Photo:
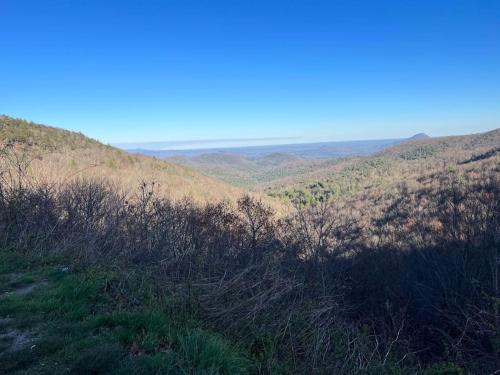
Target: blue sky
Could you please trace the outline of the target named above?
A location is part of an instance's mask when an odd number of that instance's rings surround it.
[[[77,1],[41,1],[1,0],[0,5],[0,113],[80,131],[107,143],[132,142],[237,139],[283,138],[303,141],[390,138],[408,136],[418,132],[440,135],[478,132],[500,127],[500,0],[345,1],[285,0],[265,1],[251,0]]]

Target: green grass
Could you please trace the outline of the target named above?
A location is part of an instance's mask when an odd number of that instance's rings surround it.
[[[251,372],[251,362],[248,355],[221,336],[205,329],[202,324],[183,312],[173,313],[176,309],[155,300],[141,305],[141,309],[133,308],[118,295],[117,288],[120,275],[105,269],[94,268],[84,272],[63,272],[61,266],[43,265],[38,268],[32,263],[11,254],[7,256],[3,253],[1,258],[11,260],[10,267],[3,266],[0,276],[3,284],[7,283],[11,293],[0,298],[0,318],[8,318],[0,327],[0,368],[9,373],[30,374],[60,374],[64,373],[85,374],[245,374]],[[8,334],[28,335],[28,342],[16,350],[11,350],[14,341]],[[27,294],[16,294],[17,289],[31,284],[37,287]],[[16,271],[16,282],[8,284],[10,275]],[[140,296],[141,291],[136,291],[139,298],[153,298]]]

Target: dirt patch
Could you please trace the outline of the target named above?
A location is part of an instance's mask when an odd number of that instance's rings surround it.
[[[35,335],[31,332],[27,331],[23,331],[15,329],[10,329],[5,333],[0,335],[0,341],[5,342],[9,342],[8,346],[4,352],[13,352],[18,351],[24,349],[29,346],[31,346],[35,339]]]
[[[6,326],[13,321],[13,318],[7,317],[3,318],[5,317],[0,317],[0,327],[2,327]]]
[[[47,285],[47,281],[35,281],[26,285],[21,285],[12,287],[11,290],[9,290],[0,294],[0,299],[7,297],[11,295],[23,295],[27,294],[40,287]],[[14,284],[20,280],[24,275],[18,273],[14,273],[9,275],[9,284]]]
[[[27,294],[40,287],[47,285],[47,282],[42,281],[40,282],[36,282],[30,285],[22,287],[17,288],[11,291],[5,292],[2,296],[17,295],[23,295]]]
[[[19,351],[30,347],[34,347],[33,343],[36,338],[35,333],[29,330],[23,330],[10,327],[10,326],[15,320],[10,317],[0,317],[0,354]],[[25,295],[30,293],[37,289],[41,288],[49,284],[44,280],[31,282],[27,285],[11,286],[12,289],[0,294],[0,300],[13,295]],[[9,275],[9,282],[11,285],[17,283],[25,274],[14,273]]]

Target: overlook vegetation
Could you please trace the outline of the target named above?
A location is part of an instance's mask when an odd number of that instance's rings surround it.
[[[60,132],[60,146],[46,154],[41,152],[53,139],[36,140],[36,134],[55,131],[4,117],[2,121],[2,170],[0,184],[0,369],[10,373],[29,374],[87,373],[110,374],[495,374],[500,367],[500,195],[499,130],[479,135],[417,140],[400,144],[372,156],[318,162],[319,167],[274,181],[265,191],[285,201],[291,209],[277,212],[282,206],[270,197],[243,194],[242,190],[167,162],[128,154],[77,135]],[[156,182],[192,177],[205,199],[175,198]],[[72,161],[84,167],[93,157],[99,168],[82,170],[71,178],[65,177]],[[275,154],[261,163],[261,169],[298,160]],[[209,199],[228,192],[242,193],[237,199],[224,201]],[[53,170],[53,174],[39,173],[45,168]],[[134,173],[133,177],[120,177],[124,173]]]

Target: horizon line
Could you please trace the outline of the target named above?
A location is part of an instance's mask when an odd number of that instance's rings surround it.
[[[263,144],[241,145],[228,145],[210,146],[211,143],[222,142],[247,142],[263,140],[271,141],[274,140],[280,140],[303,139],[302,137],[282,137],[260,138],[235,139],[215,140],[171,141],[161,142],[163,141],[143,142],[129,142],[111,143],[112,146],[128,151],[185,151],[210,150],[244,148],[248,148],[272,146],[281,146],[292,145],[311,144],[334,143],[362,142],[369,141],[389,141],[409,139],[417,135],[423,134],[431,138],[428,134],[420,132],[406,137],[376,138],[353,139],[347,140],[313,140],[300,142],[286,143],[273,143]],[[151,148],[148,146],[157,144],[170,144],[175,148]],[[207,144],[207,147],[191,147],[187,148],[181,146],[183,145]],[[136,147],[128,148],[127,145],[136,145]]]

